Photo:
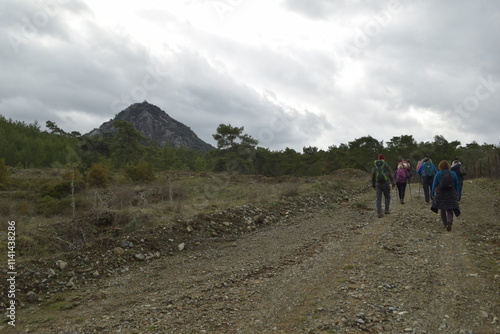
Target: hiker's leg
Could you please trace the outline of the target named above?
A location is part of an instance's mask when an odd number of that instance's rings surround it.
[[[382,214],[382,189],[379,183],[376,183],[376,204],[377,212],[378,214]]]
[[[442,224],[445,228],[447,225],[447,210],[443,209],[442,210],[441,208],[440,213]]]
[[[451,223],[453,222],[453,218],[454,214],[453,210],[449,209],[447,211],[446,209],[447,217],[447,222]]]
[[[463,182],[464,181],[459,181],[458,184],[458,201],[461,201],[462,194]]]
[[[389,183],[386,183],[383,188],[384,195],[385,199],[385,213],[389,213],[390,206],[391,192],[391,188]]]
[[[424,194],[425,202],[428,203],[430,199],[430,191],[431,185],[429,185],[427,177],[424,177],[423,182],[423,190]]]
[[[405,197],[405,193],[407,185],[407,183],[401,183],[401,185],[399,191],[400,195],[400,199],[403,201]]]
[[[454,214],[453,210],[448,209],[447,211],[446,209],[447,217],[447,231],[451,231],[452,230],[453,218],[453,214]]]

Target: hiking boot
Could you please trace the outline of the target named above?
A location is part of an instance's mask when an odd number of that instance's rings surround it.
[[[404,200],[402,198],[401,203],[402,204],[404,204]]]
[[[390,211],[389,210],[385,210],[385,214],[390,214]]]
[[[383,214],[382,213],[378,213],[378,218],[382,218],[383,216]]]
[[[446,226],[446,230],[449,231],[453,230],[452,229],[452,222],[447,222]]]

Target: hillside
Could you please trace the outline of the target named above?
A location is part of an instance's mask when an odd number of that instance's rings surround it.
[[[156,106],[145,101],[142,103],[137,103],[133,104],[116,115],[115,118],[104,123],[97,129],[92,130],[86,136],[102,136],[105,132],[113,133],[114,129],[113,122],[116,120],[129,122],[140,132],[146,137],[162,146],[167,145],[177,148],[181,147],[203,151],[208,151],[215,148],[203,141],[187,126],[169,116],[167,113]]]
[[[43,293],[19,310],[18,330],[35,333],[93,333],[97,332],[142,333],[446,333],[500,333],[499,260],[500,230],[498,226],[500,184],[486,179],[471,180],[465,183],[461,217],[456,219],[451,233],[441,228],[438,216],[428,209],[416,184],[412,184],[405,205],[392,201],[392,213],[379,220],[374,212],[375,196],[365,175],[340,171],[332,176],[303,180],[300,186],[317,185],[305,193],[257,204],[248,204],[232,209],[221,209],[154,230],[143,229],[122,239],[114,239],[109,235],[103,240],[101,254],[94,258],[91,251],[67,260],[68,268],[53,267],[53,271],[62,293]],[[273,183],[279,184],[284,180],[241,178],[230,183],[216,182],[226,193],[233,183],[243,187]],[[215,187],[205,193],[216,192]],[[4,327],[4,333],[13,329]]]

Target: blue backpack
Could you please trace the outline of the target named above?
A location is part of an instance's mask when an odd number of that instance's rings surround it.
[[[432,177],[435,175],[435,171],[431,163],[432,162],[425,162],[424,165],[423,176]]]

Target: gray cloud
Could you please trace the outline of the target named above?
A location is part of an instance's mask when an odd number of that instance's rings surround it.
[[[345,143],[368,134],[385,141],[402,134],[412,134],[419,140],[432,140],[432,135],[439,133],[451,140],[497,143],[500,114],[496,111],[500,98],[500,71],[497,57],[500,46],[498,33],[500,5],[487,1],[457,3],[450,1],[410,1],[371,3],[353,0],[319,1],[313,5],[299,0],[286,0],[280,10],[301,14],[311,26],[323,25],[324,36],[312,35],[315,30],[307,30],[300,36],[286,36],[274,44],[268,44],[271,39],[256,44],[229,34],[221,34],[201,30],[194,20],[179,19],[172,11],[150,7],[134,12],[152,32],[158,32],[156,44],[146,45],[127,31],[98,21],[91,8],[83,1],[50,0],[40,3],[10,0],[0,4],[0,34],[6,38],[0,39],[0,115],[27,122],[52,120],[67,131],[87,132],[109,119],[132,103],[146,100],[157,105],[174,118],[189,126],[204,140],[214,145],[212,135],[220,123],[244,126],[246,133],[259,140],[262,146],[279,150],[288,147],[300,150],[305,146],[314,145],[324,149],[333,144]],[[233,18],[229,11],[224,18],[219,18],[221,26]],[[345,46],[354,47],[355,53],[345,54]],[[335,34],[339,28],[344,35]]]

